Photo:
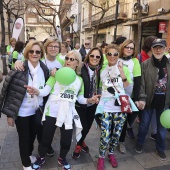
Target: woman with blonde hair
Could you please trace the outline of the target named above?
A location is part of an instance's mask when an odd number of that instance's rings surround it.
[[[60,165],[66,170],[70,170],[71,166],[66,160],[66,156],[70,148],[71,144],[73,128],[73,120],[77,128],[82,129],[81,123],[78,115],[75,109],[75,105],[76,97],[80,104],[95,103],[97,99],[96,95],[88,99],[84,98],[84,87],[82,78],[78,75],[81,73],[82,61],[81,56],[78,52],[74,51],[69,51],[65,58],[65,67],[68,67],[75,71],[76,75],[75,81],[68,85],[64,85],[57,81],[56,78],[51,76],[46,83],[46,86],[42,89],[37,89],[30,87],[27,88],[30,94],[34,95],[45,96],[50,93],[48,100],[46,104],[43,116],[43,126],[42,139],[39,150],[39,154],[40,156],[34,164],[33,168],[38,170],[45,161],[46,152],[49,145],[51,144],[56,128],[60,127],[61,136],[60,141],[60,152],[58,160],[59,165]],[[72,95],[72,98],[68,97]],[[62,96],[63,93],[65,97]]]
[[[122,62],[124,66],[128,67],[130,72],[132,83],[133,81],[133,85],[132,98],[134,102],[138,101],[139,94],[140,90],[141,74],[141,67],[138,59],[136,58],[135,45],[133,41],[128,39],[123,42],[120,47],[120,59],[118,60]],[[135,112],[134,114],[128,115],[121,134],[119,141],[119,149],[122,154],[126,153],[125,141],[126,131],[127,133],[127,134],[130,138],[134,138],[134,135],[132,125],[133,121],[136,116]]]
[[[15,38],[11,38],[9,43],[10,43],[6,48],[7,55],[9,56],[8,61],[8,65],[11,70],[12,60],[12,53],[14,50],[16,42],[16,39]]]
[[[38,106],[43,106],[43,97],[37,96],[33,96],[28,94],[26,88],[23,86],[27,85],[32,86],[38,89],[44,88],[45,83],[48,78],[48,68],[42,63],[40,59],[44,56],[44,50],[42,44],[37,41],[33,41],[28,43],[25,49],[24,56],[25,57],[24,66],[25,70],[23,71],[11,70],[6,77],[1,91],[0,100],[0,108],[2,112],[7,115],[7,119],[8,125],[13,127],[15,123],[18,134],[19,140],[19,147],[21,159],[23,166],[23,170],[32,170],[31,163],[35,162],[36,158],[32,156],[32,152],[34,147],[34,141],[36,136],[35,121],[35,116],[36,110],[40,107]]]

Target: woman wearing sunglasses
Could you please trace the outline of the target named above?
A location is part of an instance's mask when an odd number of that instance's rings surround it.
[[[2,112],[7,115],[7,119],[8,125],[13,127],[15,122],[19,138],[19,147],[21,159],[23,166],[23,170],[32,170],[31,165],[33,158],[35,163],[35,157],[31,156],[33,149],[33,144],[36,136],[35,121],[35,112],[38,107],[43,105],[43,97],[29,95],[24,85],[28,85],[40,89],[44,87],[45,83],[48,78],[48,68],[39,60],[44,56],[44,52],[43,47],[38,41],[33,41],[28,43],[25,49],[24,54],[25,59],[24,66],[25,70],[21,71],[11,70],[4,82],[0,97],[0,108]]]
[[[117,145],[119,141],[119,139],[124,123],[126,119],[127,115],[126,113],[122,113],[120,105],[116,104],[116,101],[115,96],[116,98],[115,92],[116,91],[118,93],[122,93],[131,94],[132,90],[132,86],[130,83],[132,82],[130,77],[130,73],[127,67],[123,67],[121,62],[118,62],[119,56],[119,49],[117,45],[111,44],[106,47],[106,55],[108,62],[108,64],[105,69],[102,70],[100,77],[101,78],[102,90],[100,101],[97,107],[96,111],[96,115],[100,115],[101,125],[101,133],[99,149],[99,156],[97,166],[97,170],[104,170],[104,165],[105,153],[107,149],[108,143],[109,145],[109,151],[107,156],[109,160],[111,166],[114,168],[118,166],[118,164],[114,155],[114,152]],[[110,87],[114,87],[115,91],[112,92],[111,91],[107,89]]]
[[[128,67],[131,75],[131,79],[133,83],[133,92],[132,97],[134,102],[138,101],[139,91],[140,91],[141,73],[141,69],[139,61],[136,57],[135,50],[135,45],[133,41],[131,40],[126,40],[121,44],[120,49],[120,57],[119,62],[120,60],[123,64],[123,65]],[[135,113],[133,114],[128,114],[128,116],[123,128],[119,141],[119,149],[122,154],[126,153],[125,140],[126,132],[129,137],[134,138],[134,132],[133,134],[132,124],[135,118],[136,118],[136,114]],[[128,129],[127,127],[128,125]]]
[[[99,89],[100,75],[100,71],[102,67],[103,63],[103,55],[101,51],[96,47],[92,49],[91,49],[87,55],[84,61],[84,64],[81,71],[81,76],[83,80],[84,84],[84,97],[86,98],[90,98],[94,95],[100,94]],[[87,153],[89,152],[89,148],[84,141],[91,127],[94,120],[95,112],[97,105],[98,104],[92,104],[82,105],[78,103],[76,103],[76,109],[80,117],[81,122],[83,127],[81,139],[77,143],[74,152],[72,153],[72,157],[75,158],[75,159],[80,157],[81,150]]]
[[[75,71],[77,75],[75,81],[68,86],[60,84],[55,78],[51,76],[46,83],[45,89],[40,90],[31,87],[27,87],[30,94],[34,95],[45,96],[50,93],[49,97],[46,104],[43,116],[43,125],[42,140],[39,149],[39,153],[40,157],[37,160],[33,166],[34,169],[38,170],[45,161],[45,157],[48,146],[51,144],[56,128],[60,127],[61,136],[60,141],[60,151],[58,161],[59,165],[63,165],[62,166],[64,170],[70,170],[71,168],[70,164],[66,161],[66,156],[69,151],[71,144],[73,128],[73,120],[77,128],[78,127],[81,133],[82,127],[79,117],[75,109],[75,104],[76,98],[79,103],[83,104],[92,103],[96,103],[98,99],[96,95],[88,99],[84,98],[84,87],[82,78],[79,75],[81,70],[82,62],[81,56],[78,52],[74,51],[69,51],[65,58],[65,67],[69,67]],[[69,98],[70,94],[75,96],[73,98]],[[61,94],[66,94],[64,99]]]

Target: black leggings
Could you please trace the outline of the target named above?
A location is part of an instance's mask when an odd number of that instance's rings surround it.
[[[48,148],[51,144],[54,136],[55,131],[57,127],[55,124],[56,122],[56,118],[51,117],[47,116],[46,115],[46,119],[43,123],[42,138],[41,142],[39,146],[39,151],[40,157],[45,157]],[[73,129],[70,129],[66,130],[64,124],[63,125],[60,129],[61,134],[60,143],[60,158],[65,159],[66,156],[70,149],[72,137]]]
[[[83,128],[82,132],[82,136],[78,143],[76,144],[81,145],[82,143],[85,139],[91,127],[94,120],[95,113],[97,105],[95,104],[93,105],[85,108],[81,107],[76,107],[76,109],[80,117],[80,120]]]
[[[31,166],[31,162],[29,156],[32,155],[32,152],[34,148],[34,141],[36,136],[35,127],[35,115],[31,115],[33,116],[22,117],[18,116],[16,121],[15,122],[19,138],[19,147],[21,159],[23,166],[27,167]]]

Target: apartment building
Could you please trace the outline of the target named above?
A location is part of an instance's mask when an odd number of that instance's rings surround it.
[[[170,15],[170,4],[169,0],[141,0],[142,12],[142,33],[141,37],[142,37],[141,41],[143,41],[146,36],[152,35],[156,35],[157,37],[166,39],[170,46],[170,21],[169,23]],[[120,36],[124,36],[128,38],[133,39],[137,44],[137,38],[133,38],[138,36],[138,17],[137,0],[118,0],[119,4],[117,22],[117,28],[116,37]],[[81,21],[82,23],[80,40],[82,44],[86,38],[92,41],[93,43],[95,32],[96,27],[102,14],[102,10],[93,6],[85,0],[82,0],[81,15]],[[109,1],[109,10],[105,14],[99,26],[98,42],[103,42],[111,43],[114,39],[115,28],[116,10],[116,0],[111,0],[113,1]],[[105,0],[92,0],[96,4],[102,6],[101,2],[102,3],[107,1]]]
[[[53,27],[48,21],[49,21],[55,25],[56,25],[55,11],[56,5],[55,7],[56,1],[54,0],[42,0],[40,1],[44,4],[41,4],[35,1],[31,0],[30,0],[26,2],[30,5],[25,13],[25,39],[27,39],[30,37],[35,37],[37,40],[42,41],[47,38],[56,36],[55,31]],[[52,9],[48,6],[50,6],[54,9]],[[38,8],[39,14],[37,11]]]

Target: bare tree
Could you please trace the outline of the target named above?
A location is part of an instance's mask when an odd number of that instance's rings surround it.
[[[89,4],[96,8],[97,8],[101,10],[101,14],[100,18],[99,18],[97,23],[95,27],[95,31],[93,45],[95,46],[97,43],[98,34],[99,28],[101,22],[104,17],[105,13],[109,10],[109,0],[98,0],[100,1],[100,5],[97,5],[94,1],[90,0],[86,0]]]
[[[11,36],[10,23],[11,16],[14,16],[16,20],[18,17],[22,17],[25,13],[25,12],[27,8],[29,6],[22,1],[20,0],[2,0],[4,9],[6,9],[6,11],[8,19],[8,35],[10,40]]]
[[[1,57],[3,64],[3,75],[6,75],[8,73],[7,68],[6,60],[6,56],[5,41],[5,29],[4,18],[3,7],[2,0],[0,0],[0,9],[1,23],[1,37],[2,35],[1,43],[1,52],[2,56]]]

